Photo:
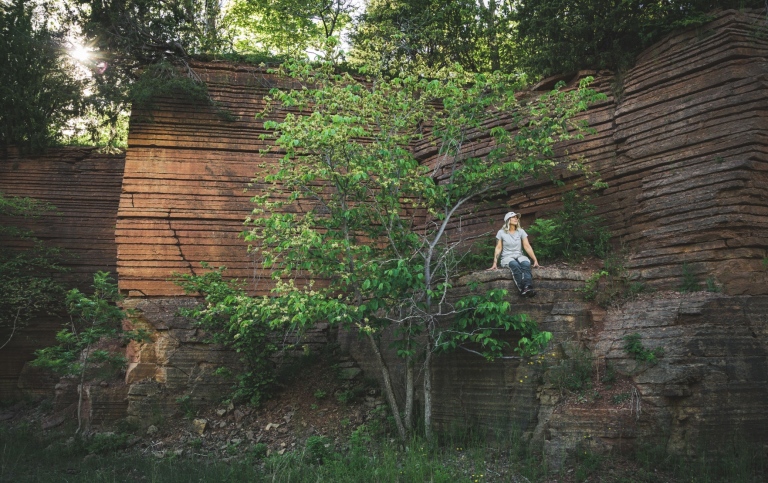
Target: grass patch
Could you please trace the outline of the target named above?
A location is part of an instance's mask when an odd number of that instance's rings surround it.
[[[269,454],[264,443],[252,444],[243,455],[225,460],[196,451],[193,456],[174,456],[167,450],[162,458],[148,447],[139,444],[127,449],[125,445],[129,436],[118,434],[87,438],[70,437],[70,433],[44,434],[29,426],[0,427],[0,481],[27,482],[105,482],[128,481],[179,482],[352,482],[411,482],[568,481],[690,482],[745,482],[764,481],[768,466],[765,455],[756,447],[741,444],[721,445],[722,452],[717,455],[703,453],[693,458],[671,457],[659,447],[642,447],[632,459],[612,454],[598,455],[585,448],[574,450],[567,465],[560,471],[550,470],[537,452],[527,442],[520,432],[500,423],[498,433],[475,426],[443,433],[432,443],[416,437],[404,445],[394,442],[384,428],[366,424],[351,431],[347,441],[339,443],[322,436],[310,436],[300,449],[282,454]],[[200,449],[199,439],[189,443]]]
[[[695,274],[691,268],[687,263],[683,263],[682,268],[682,279],[681,283],[679,287],[679,291],[683,293],[687,293],[696,292],[701,290],[701,286]]]

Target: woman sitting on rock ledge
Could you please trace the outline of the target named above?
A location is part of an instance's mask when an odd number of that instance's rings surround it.
[[[535,295],[532,284],[531,265],[531,260],[523,254],[522,249],[533,259],[533,267],[539,267],[538,261],[528,240],[528,235],[520,225],[520,215],[514,212],[508,212],[504,218],[504,226],[497,233],[496,237],[498,241],[495,248],[493,265],[489,270],[497,270],[497,260],[501,254],[501,265],[509,267],[512,272],[514,281],[522,296],[531,296]]]

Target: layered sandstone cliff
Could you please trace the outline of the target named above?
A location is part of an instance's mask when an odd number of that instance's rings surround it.
[[[45,155],[27,156],[12,152],[8,158],[0,160],[0,189],[5,195],[36,198],[56,206],[56,212],[49,212],[35,218],[0,219],[0,223],[10,223],[30,230],[48,246],[63,249],[61,263],[68,271],[51,274],[67,290],[77,288],[87,293],[93,281],[93,273],[100,270],[116,274],[116,252],[114,232],[123,173],[124,155],[103,154],[92,148],[58,148],[49,150]],[[53,380],[47,383],[37,377],[39,373],[24,365],[33,357],[34,350],[55,343],[54,335],[68,319],[64,317],[40,315],[27,327],[15,334],[10,342],[0,353],[0,400],[20,396],[22,389],[26,394],[41,395],[52,389]],[[17,249],[18,239],[1,240],[3,249]],[[10,334],[4,331],[0,335],[0,344],[4,343]],[[18,379],[23,369],[29,377]]]
[[[509,360],[486,361],[472,354],[462,352],[437,358],[434,369],[434,420],[439,427],[448,428],[456,424],[469,424],[496,432],[501,427],[519,430],[542,446],[552,466],[560,465],[569,452],[581,447],[596,450],[634,450],[640,445],[662,445],[673,453],[695,452],[707,447],[743,442],[767,443],[768,423],[764,416],[768,406],[768,296],[733,296],[711,292],[657,292],[607,311],[583,300],[584,272],[544,268],[534,271],[538,295],[532,299],[518,297],[509,271],[478,272],[460,279],[459,292],[470,282],[477,282],[480,288],[507,288],[517,309],[534,317],[542,329],[552,331],[555,341],[543,355],[527,361]],[[625,349],[626,337],[637,333],[644,348],[650,351],[662,349],[663,353],[654,364],[639,360]],[[562,367],[570,372],[581,363],[588,373],[578,390],[556,377]]]
[[[663,290],[680,286],[684,264],[699,281],[711,277],[723,293],[675,294],[667,291],[607,313],[583,300],[578,291],[590,273],[542,269],[535,274],[540,295],[534,300],[511,299],[555,335],[549,368],[573,357],[573,344],[587,349],[599,368],[609,361],[627,385],[631,400],[626,405],[574,405],[551,385],[544,363],[486,362],[460,354],[439,358],[435,368],[436,424],[445,427],[462,422],[519,428],[544,445],[554,462],[579,444],[614,446],[654,437],[678,451],[722,434],[724,428],[742,429],[747,438],[762,441],[768,433],[759,415],[766,412],[766,300],[768,281],[765,264],[768,236],[766,178],[766,58],[765,17],[729,10],[704,27],[671,36],[642,55],[634,68],[618,79],[598,72],[595,85],[610,98],[585,114],[597,134],[561,147],[561,154],[582,159],[609,184],[595,201],[612,231],[630,254],[626,267],[648,286]],[[229,385],[212,374],[219,364],[235,364],[232,354],[204,343],[195,327],[176,316],[177,307],[194,302],[172,282],[173,273],[199,273],[199,261],[228,266],[230,276],[255,279],[254,293],[267,293],[269,278],[238,236],[258,185],[245,192],[250,180],[273,163],[280,152],[260,153],[269,143],[261,139],[262,123],[254,118],[270,88],[285,83],[262,68],[224,63],[193,65],[219,106],[193,105],[181,99],[158,99],[151,114],[133,113],[116,233],[119,285],[139,314],[133,323],[153,331],[153,341],[131,348],[129,414],[140,419],[152,412],[172,413],[177,397],[188,396],[201,403],[220,395]],[[559,208],[561,189],[546,181],[532,180],[522,187],[511,187],[506,198],[467,209],[451,236],[496,232],[502,214],[510,208],[524,212],[526,224]],[[664,347],[666,356],[654,367],[638,367],[623,349],[623,336],[637,332],[649,348]],[[512,288],[506,272],[474,274],[482,285]],[[434,149],[427,143],[413,147],[424,163],[433,163]],[[467,148],[480,155],[488,148],[489,140],[477,139]],[[367,367],[365,355],[348,339],[347,345]],[[581,182],[566,171],[558,173],[568,184]],[[314,336],[318,344],[328,336],[325,326]],[[234,115],[234,120],[221,116],[220,108]]]
[[[609,184],[594,201],[615,237],[629,254],[625,267],[641,283],[661,291],[607,312],[582,301],[581,294],[560,280],[580,277],[546,269],[535,272],[543,298],[520,300],[518,306],[555,334],[548,371],[539,366],[499,361],[491,364],[464,354],[438,359],[435,369],[437,398],[434,418],[443,426],[462,421],[491,425],[509,421],[543,444],[552,464],[560,463],[568,451],[580,446],[632,448],[637,441],[666,445],[672,452],[694,451],[704,445],[740,438],[766,444],[768,429],[765,423],[768,357],[767,319],[768,285],[768,188],[766,148],[766,83],[768,75],[765,15],[730,11],[717,14],[711,24],[669,37],[641,55],[635,67],[617,79],[597,75],[595,87],[610,96],[608,101],[591,109],[586,117],[597,133],[561,148],[561,153],[584,161]],[[530,182],[521,188],[511,188],[507,198],[467,211],[460,227],[454,227],[456,237],[495,231],[505,210],[522,211],[524,224],[558,209],[561,190],[548,182]],[[595,384],[609,365],[629,385],[619,398],[605,402],[594,388],[568,396],[552,384],[551,371],[558,365],[578,359],[574,346],[592,361]],[[624,349],[626,336],[637,333],[646,348],[666,351],[658,364],[640,363]],[[703,290],[705,278],[720,292],[675,293],[683,281],[685,269]],[[480,273],[470,277],[486,286],[514,289],[508,275]],[[578,185],[580,181],[566,171],[559,174],[566,183]],[[478,139],[473,149],[486,150],[487,140]],[[424,147],[426,163],[434,156]]]
[[[766,165],[766,139],[768,99],[765,95],[768,68],[763,60],[768,52],[764,14],[727,11],[718,13],[710,24],[668,37],[640,55],[634,68],[618,77],[596,72],[581,72],[570,81],[572,85],[587,74],[595,77],[592,87],[608,95],[608,101],[592,107],[585,117],[596,133],[561,147],[559,152],[597,172],[608,185],[594,201],[614,236],[614,244],[622,243],[631,255],[627,265],[648,285],[664,289],[679,287],[684,266],[701,281],[710,276],[730,294],[768,294],[766,259],[768,176]],[[511,188],[505,198],[465,211],[461,223],[461,236],[496,232],[504,212],[512,209],[523,214],[523,226],[560,208],[560,189],[546,179]],[[478,155],[489,150],[490,140],[479,137],[467,146],[466,151]],[[571,188],[585,182],[574,174],[564,170],[555,174]],[[426,163],[434,163],[434,148],[427,143],[416,148]],[[543,83],[541,88],[550,88],[559,77]],[[453,236],[460,237],[458,225]]]

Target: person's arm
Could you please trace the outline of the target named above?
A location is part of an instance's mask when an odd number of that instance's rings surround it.
[[[492,267],[487,270],[496,270],[497,268],[497,260],[502,251],[502,240],[499,239],[495,248],[494,253],[494,258]]]
[[[524,248],[526,252],[533,261],[533,267],[539,267],[539,265],[536,257],[533,250],[527,237],[525,237],[522,241],[523,248]]]

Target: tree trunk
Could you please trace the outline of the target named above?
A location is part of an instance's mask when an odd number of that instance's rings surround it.
[[[78,394],[77,417],[78,425],[75,434],[77,434],[81,431],[82,427],[82,407],[83,399],[84,383],[85,373],[87,366],[90,348],[90,345],[85,348],[85,355],[82,370],[81,368],[80,378],[78,386]]]
[[[406,360],[406,396],[404,418],[404,425],[409,436],[412,433],[414,424],[413,417],[414,396],[415,392],[414,381],[414,366],[413,359],[410,355]]]
[[[432,393],[431,368],[432,356],[431,345],[427,347],[426,356],[424,366],[424,414],[425,436],[428,440],[432,440]]]
[[[487,35],[488,39],[491,65],[491,70],[496,71],[500,70],[500,58],[498,38],[496,12],[496,0],[491,0],[489,3],[487,15],[487,29],[488,27]]]
[[[403,424],[399,409],[391,383],[391,377],[387,366],[382,356],[377,343],[371,334],[367,333],[368,338],[371,344],[377,362],[380,368],[383,378],[385,393],[392,411],[396,426],[402,442],[405,443],[407,438],[406,430]]]

